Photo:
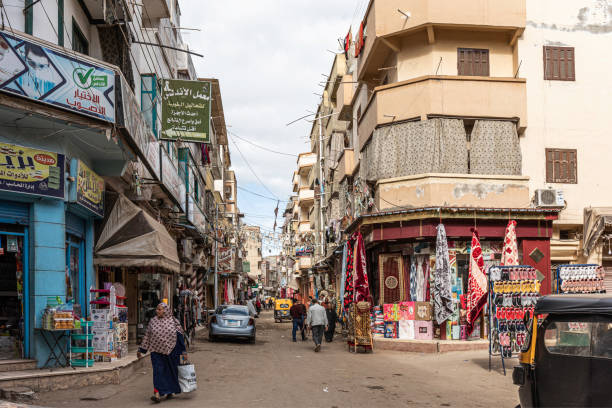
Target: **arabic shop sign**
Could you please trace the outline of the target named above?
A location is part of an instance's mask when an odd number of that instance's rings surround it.
[[[104,190],[105,184],[104,179],[94,172],[80,160],[78,160],[77,179],[76,202],[100,217],[104,217]]]
[[[115,122],[115,114],[114,71],[78,58],[63,52],[43,46],[16,35],[0,31],[0,90],[56,106],[110,122]]]
[[[181,139],[185,141],[206,143],[210,142],[209,126],[210,116],[211,83],[203,81],[173,80],[162,80],[162,121],[161,138],[171,140]]]
[[[0,190],[46,196],[64,199],[64,155],[15,145],[0,143]]]

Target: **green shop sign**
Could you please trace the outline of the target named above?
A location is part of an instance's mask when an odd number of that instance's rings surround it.
[[[162,116],[161,139],[206,143],[210,142],[210,135],[209,130],[211,111],[210,103],[211,95],[211,83],[203,81],[177,80],[162,80]]]

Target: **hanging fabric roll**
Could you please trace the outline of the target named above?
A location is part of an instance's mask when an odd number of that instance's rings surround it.
[[[470,258],[468,285],[467,314],[467,333],[469,337],[474,328],[474,324],[479,316],[486,302],[488,289],[486,273],[484,267],[484,262],[481,245],[477,231],[473,229]]]
[[[502,253],[501,261],[500,265],[504,266],[507,265],[519,265],[517,242],[516,233],[516,228],[517,222],[514,220],[509,220],[505,233],[504,243]]]
[[[344,311],[344,304],[342,300],[344,299],[345,291],[345,287],[347,267],[347,242],[345,242],[343,246],[342,259],[342,269],[341,278],[340,297],[341,301],[339,302],[342,306],[339,315]]]
[[[354,270],[354,280],[355,302],[371,302],[371,298],[367,273],[367,268],[365,252],[365,247],[361,233],[357,232],[353,236],[355,243]]]
[[[412,257],[411,255],[410,276],[410,300],[413,301],[417,301],[417,288],[418,290],[417,277],[416,257],[414,254]]]
[[[450,263],[447,239],[444,224],[439,224],[437,229],[436,252],[436,259],[435,263],[433,295],[434,299],[434,310],[437,323],[441,324],[451,316],[453,312]]]
[[[416,301],[424,301],[423,294],[424,286],[425,282],[424,279],[423,260],[423,256],[420,255],[416,257]]]

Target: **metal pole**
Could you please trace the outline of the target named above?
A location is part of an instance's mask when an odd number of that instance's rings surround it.
[[[322,126],[321,117],[319,117],[319,159],[320,200],[320,234],[321,254],[322,260],[325,256],[324,229],[324,184],[325,186],[323,166],[324,161],[322,143],[323,143]]]
[[[218,206],[215,202],[215,229],[214,233],[215,245],[215,264],[214,287],[214,305],[215,311],[218,307],[218,239],[217,235],[218,217]]]

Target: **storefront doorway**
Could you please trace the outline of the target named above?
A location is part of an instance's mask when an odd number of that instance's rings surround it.
[[[0,225],[0,360],[25,358],[29,355],[28,342],[29,321],[23,317],[28,316],[28,241],[27,228],[13,225]]]
[[[66,244],[66,302],[73,302],[73,311],[79,316],[83,316],[87,314],[87,298],[85,292],[85,281],[83,259],[84,248],[83,245],[83,240],[73,235],[67,235]]]

